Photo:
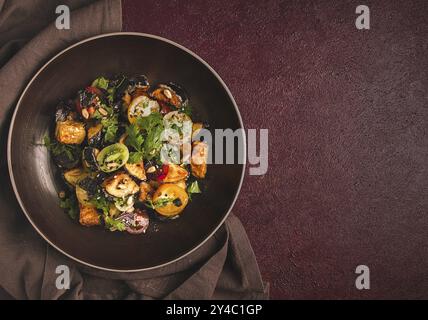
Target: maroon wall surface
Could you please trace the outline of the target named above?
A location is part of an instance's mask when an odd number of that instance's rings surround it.
[[[226,0],[216,1],[157,1],[123,0],[124,31],[136,31],[156,34],[180,43],[200,55],[221,75],[235,97],[247,128],[269,128],[269,170],[265,176],[247,176],[234,210],[245,226],[257,257],[264,279],[271,283],[271,298],[428,298],[428,146],[427,131],[428,109],[428,5],[427,1],[277,1]],[[355,267],[361,263],[370,267],[371,290],[360,291],[355,288]],[[355,28],[355,9],[360,4],[368,5],[371,10],[371,29],[362,31]]]

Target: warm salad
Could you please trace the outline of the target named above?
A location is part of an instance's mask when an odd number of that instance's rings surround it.
[[[193,122],[191,111],[187,95],[181,87],[172,83],[150,86],[146,76],[127,77],[118,76],[112,79],[102,77],[98,78],[89,86],[79,91],[75,99],[60,103],[56,109],[54,134],[46,136],[44,143],[48,148],[68,187],[59,193],[61,207],[65,209],[72,218],[78,220],[84,226],[104,225],[110,231],[126,231],[133,234],[145,233],[152,218],[174,218],[179,216],[188,204],[193,194],[201,192],[200,180],[205,178],[207,166],[208,145],[199,138],[199,133],[204,127],[203,123]]]

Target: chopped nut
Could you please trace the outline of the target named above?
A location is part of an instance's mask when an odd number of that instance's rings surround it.
[[[155,166],[152,166],[147,169],[147,173],[152,173],[156,171],[156,170]]]
[[[101,115],[106,116],[108,115],[108,112],[103,108],[99,108],[98,110]]]
[[[173,98],[172,97],[172,95],[170,91],[171,90],[165,89],[163,92],[165,96],[169,99]]]
[[[90,118],[89,117],[89,113],[87,109],[85,108],[83,109],[82,110],[82,116],[86,119]]]

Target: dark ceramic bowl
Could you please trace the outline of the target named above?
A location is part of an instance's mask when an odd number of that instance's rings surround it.
[[[209,122],[211,128],[230,128],[234,130],[243,127],[239,112],[231,94],[222,80],[209,65],[193,53],[178,44],[156,36],[134,33],[116,33],[94,37],[80,42],[59,53],[41,68],[28,84],[17,105],[10,128],[8,146],[8,157],[9,171],[16,196],[27,218],[44,239],[61,252],[82,263],[101,269],[116,271],[136,271],[159,267],[177,260],[201,246],[223,223],[235,201],[242,182],[245,164],[245,147],[238,165],[215,164],[209,165],[204,193],[194,198],[179,218],[171,221],[153,223],[146,234],[140,235],[106,231],[101,228],[86,228],[71,220],[59,206],[58,193],[62,187],[62,182],[45,147],[39,144],[52,125],[55,106],[60,100],[71,97],[80,89],[101,75],[124,74],[128,75],[143,74],[147,75],[151,83],[172,81],[178,83],[188,91],[195,112],[193,118]]]

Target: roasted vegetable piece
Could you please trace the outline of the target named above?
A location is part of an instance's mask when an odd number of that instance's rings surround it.
[[[101,146],[103,139],[103,128],[102,124],[98,124],[93,126],[88,129],[87,138],[89,147],[90,146],[97,147]]]
[[[184,113],[177,111],[172,111],[164,116],[163,121],[165,128],[164,139],[170,144],[177,145],[181,145],[184,143],[190,143],[192,136],[192,121],[190,117]]]
[[[188,101],[187,94],[181,87],[176,84],[172,83],[162,84],[157,85],[153,91],[152,90],[151,96],[160,102],[165,103],[177,109],[187,104]]]
[[[89,201],[89,196],[87,191],[77,185],[75,190],[77,199],[80,205],[85,206],[92,206]]]
[[[192,128],[192,141],[197,140],[198,135],[200,132],[202,128],[203,130],[203,123],[193,123]]]
[[[131,195],[126,198],[116,198],[115,201],[115,206],[119,211],[124,212],[130,212],[134,211],[134,208],[135,200],[133,195]]]
[[[63,152],[59,154],[53,156],[55,162],[59,167],[69,169],[76,167],[79,164],[81,155],[81,150],[78,145],[73,145],[73,148],[69,148],[68,152]]]
[[[64,178],[70,185],[75,186],[76,186],[78,182],[82,180],[83,178],[87,177],[88,173],[86,172],[81,168],[77,168],[69,170],[68,170],[64,172]]]
[[[80,209],[80,216],[79,221],[81,225],[86,226],[92,226],[99,225],[100,223],[100,216],[97,211],[95,207],[91,206],[82,206],[81,204]]]
[[[175,184],[168,183],[160,185],[158,189],[154,193],[152,201],[156,211],[163,216],[170,217],[174,216],[182,212],[186,206],[188,202],[188,196],[185,190]]]
[[[103,182],[103,186],[108,194],[118,198],[123,198],[136,193],[139,191],[139,187],[132,179],[128,174],[124,173],[118,173]]]
[[[146,182],[141,182],[140,185],[139,201],[143,202],[152,198],[152,194],[154,190],[150,184]]]
[[[185,180],[181,180],[174,183],[175,184],[185,190],[186,190],[186,182]]]
[[[167,183],[178,182],[178,181],[187,179],[188,175],[188,173],[186,169],[176,164],[168,164],[168,171],[165,177],[162,181],[163,182]]]
[[[100,169],[99,168],[97,160],[97,156],[99,152],[99,150],[95,148],[91,147],[85,147],[83,150],[82,154],[83,164],[84,166],[92,171],[96,171]]]
[[[62,121],[57,122],[56,127],[56,138],[60,143],[67,144],[80,144],[84,141],[86,134],[85,128],[83,123],[78,121],[70,120]]]
[[[192,146],[193,146],[191,161],[191,169],[192,175],[198,178],[205,178],[205,177],[207,170],[208,149],[208,145],[205,142],[195,141]]]
[[[146,96],[138,96],[132,100],[128,108],[128,120],[131,124],[136,122],[137,118],[140,117],[145,117],[149,116],[152,112],[158,112],[160,109],[159,105],[156,101],[151,99]]]
[[[118,217],[117,220],[121,221],[126,227],[126,231],[131,234],[138,234],[145,233],[149,225],[149,218],[146,212],[140,209],[136,209],[132,212],[123,214]]]
[[[136,209],[133,213],[133,220],[128,224],[127,225],[126,231],[131,234],[138,234],[145,233],[147,229],[149,226],[149,218],[146,212],[140,209]]]
[[[129,158],[129,152],[127,147],[123,144],[119,143],[115,143],[102,149],[97,156],[97,161],[99,166],[102,171],[107,172],[112,172],[116,170],[125,165]]]
[[[96,179],[95,179],[91,177],[87,177],[83,179],[78,183],[79,187],[88,192],[89,196],[93,196],[97,194],[98,193],[100,189]]]
[[[142,161],[138,163],[126,163],[125,166],[126,171],[132,176],[138,179],[139,180],[146,180],[146,175],[143,161]]]
[[[58,122],[62,122],[68,120],[76,120],[77,116],[77,114],[73,109],[71,105],[72,104],[61,102],[57,107],[55,114],[55,121]]]

